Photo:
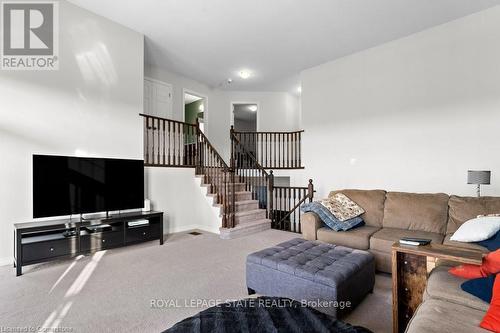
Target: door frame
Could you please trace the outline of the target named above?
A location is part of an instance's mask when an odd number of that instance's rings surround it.
[[[256,131],[258,132],[260,129],[260,125],[259,116],[261,109],[261,105],[259,101],[231,101],[230,104],[230,126],[234,126],[234,104],[253,104],[257,105],[256,124]]]
[[[173,97],[174,99],[173,85],[169,83],[157,79],[151,78],[153,77],[144,76],[144,77],[143,81],[150,81],[152,83],[166,86],[170,88],[170,95],[171,93],[170,100],[170,110],[171,114],[169,118],[169,115],[167,115],[167,119],[173,119],[174,110],[173,109]],[[143,87],[143,113],[145,112],[144,107],[144,86]],[[144,84],[144,82],[143,82],[143,86]]]
[[[190,89],[184,88],[182,90],[182,121],[185,122],[185,95],[186,93],[192,95],[202,98],[204,101],[204,119],[203,117],[204,129],[206,135],[207,133],[208,125],[208,96],[204,94],[199,93]]]

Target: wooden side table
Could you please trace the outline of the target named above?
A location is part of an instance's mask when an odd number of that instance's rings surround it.
[[[405,331],[409,322],[417,308],[422,302],[423,294],[426,287],[428,275],[427,262],[429,258],[450,260],[459,263],[463,263],[481,265],[483,254],[481,251],[464,249],[452,246],[436,244],[431,244],[423,246],[410,246],[397,243],[392,246],[392,270],[393,292],[393,333],[401,333]]]

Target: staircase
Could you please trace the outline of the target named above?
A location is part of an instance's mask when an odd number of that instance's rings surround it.
[[[258,200],[252,199],[252,192],[246,190],[246,183],[227,183],[230,189],[234,186],[235,191],[234,212],[234,222],[235,226],[231,228],[223,227],[220,228],[220,237],[223,239],[229,239],[243,236],[272,228],[271,227],[271,220],[267,218],[267,213],[266,209],[260,209]],[[212,193],[212,187],[214,186],[210,181],[206,179],[205,175],[199,174],[195,176],[200,179],[201,186],[207,189],[207,196],[211,198],[213,205],[219,209],[219,215],[222,221],[224,215],[224,208],[223,204],[218,202],[218,193]]]
[[[224,239],[235,238],[273,228],[290,231],[300,232],[300,206],[308,200],[312,200],[314,190],[311,181],[308,187],[275,187],[273,172],[269,172],[259,163],[268,163],[272,160],[283,161],[275,164],[284,169],[300,168],[300,132],[293,132],[289,134],[279,133],[274,135],[257,133],[236,133],[232,127],[230,132],[231,144],[231,153],[229,166],[200,129],[198,124],[193,124],[141,114],[144,118],[144,158],[145,166],[165,167],[184,167],[195,168],[195,173],[212,204],[218,209],[221,220],[220,237]]]

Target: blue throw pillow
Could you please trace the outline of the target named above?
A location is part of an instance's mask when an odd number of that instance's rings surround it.
[[[476,244],[484,247],[493,252],[499,249],[500,249],[500,232],[497,232],[494,236],[486,240],[478,242],[476,242]]]
[[[469,280],[461,284],[461,289],[475,296],[488,303],[492,302],[491,301],[495,276],[497,275],[491,275],[484,278],[480,278]]]
[[[313,212],[317,214],[323,222],[325,224],[330,228],[335,231],[346,231],[365,223],[361,217],[357,217],[342,222],[335,217],[325,206],[318,202],[310,202],[312,203],[307,203],[301,206],[301,212]]]

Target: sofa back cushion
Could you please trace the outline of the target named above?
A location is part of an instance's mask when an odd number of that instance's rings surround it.
[[[365,213],[361,215],[366,225],[378,227],[381,227],[382,225],[384,210],[384,204],[385,200],[386,192],[382,190],[368,190],[346,189],[347,190],[331,191],[329,197],[333,196],[338,193],[342,193],[348,197],[357,204],[364,209]]]
[[[448,204],[449,196],[443,193],[431,194],[403,193],[401,192],[388,192],[386,197],[383,224],[383,227],[422,231],[445,234],[448,215]]]
[[[480,215],[493,214],[500,214],[500,197],[467,197],[451,196],[449,202],[449,216],[446,234],[453,233],[465,222]]]

